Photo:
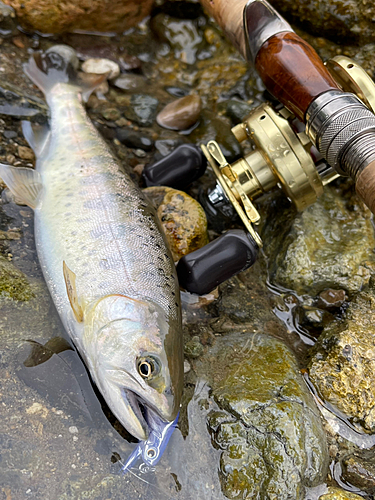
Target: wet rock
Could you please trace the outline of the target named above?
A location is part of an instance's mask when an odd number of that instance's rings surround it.
[[[82,65],[82,69],[85,73],[89,73],[100,74],[109,73],[107,78],[110,80],[114,79],[119,76],[120,72],[119,65],[115,62],[108,59],[90,58],[85,61]]]
[[[135,122],[141,126],[148,127],[152,125],[156,117],[158,104],[158,100],[150,95],[144,94],[135,94],[131,96],[130,102],[130,106],[125,109],[124,113],[126,117],[130,120]]]
[[[19,33],[17,25],[16,15],[14,9],[0,1],[0,34],[2,38],[6,37]]]
[[[334,487],[328,487],[328,492],[324,494],[319,497],[319,500],[363,500],[363,497],[353,493]]]
[[[180,87],[172,86],[166,86],[165,89],[166,92],[175,97],[180,98],[187,96],[189,94],[189,90]]]
[[[373,449],[361,451],[361,456],[353,455],[344,458],[342,462],[342,477],[344,481],[357,487],[361,490],[372,495],[375,493],[375,461]]]
[[[176,100],[166,105],[161,112],[157,115],[157,123],[162,127],[174,130],[186,130],[193,126],[198,121],[202,106],[201,98],[197,95],[189,95]]]
[[[18,301],[26,301],[35,296],[25,275],[10,262],[0,255],[0,295],[6,296]]]
[[[146,80],[143,76],[135,74],[122,74],[112,82],[115,86],[121,89],[129,91],[134,90],[140,91],[144,90],[146,84]]]
[[[101,112],[102,117],[109,121],[115,121],[119,119],[120,119],[121,115],[120,111],[116,108],[110,107],[103,109]]]
[[[9,241],[13,240],[18,240],[22,237],[20,230],[18,229],[11,230],[5,231],[0,230],[0,240],[9,240]],[[6,186],[4,185],[0,177],[0,189],[2,189],[2,188]]]
[[[145,151],[150,151],[153,149],[154,143],[153,139],[145,133],[141,132],[137,132],[131,129],[127,128],[120,128],[122,129],[117,129],[116,134],[118,140],[126,146],[130,148],[137,149],[141,149]]]
[[[230,100],[225,103],[223,103],[225,107],[225,113],[231,120],[234,125],[243,122],[250,113],[254,107],[253,105],[246,102],[234,100]]]
[[[135,1],[131,0],[115,0],[111,1],[87,0],[82,1],[50,0],[5,0],[6,4],[11,5],[15,10],[19,21],[24,28],[31,31],[38,31],[44,33],[65,33],[77,30],[94,31],[116,31],[121,32],[136,24],[149,14],[154,1],[148,0]]]
[[[333,319],[333,316],[328,312],[324,310],[311,306],[303,305],[296,308],[296,312],[299,317],[299,323],[308,328],[317,329],[320,331],[327,322]]]
[[[373,56],[375,48],[375,43],[370,43],[360,47],[358,51],[354,57],[355,61],[366,70],[369,74],[374,80],[375,70],[375,61]]]
[[[251,268],[243,272],[220,285],[220,293],[218,298],[211,306],[215,316],[219,318],[229,318],[232,326],[230,327],[233,331],[233,323],[236,325],[251,325],[252,331],[257,332],[263,332],[266,324],[268,333],[271,331],[281,338],[286,338],[286,332],[283,328],[282,324],[278,322],[273,313],[267,288],[265,282],[266,276],[262,270],[261,263],[259,259]],[[218,326],[217,333],[225,333],[225,328]]]
[[[192,20],[177,19],[166,14],[160,13],[153,18],[151,24],[151,29],[160,40],[169,44],[174,51],[176,59],[180,59],[188,64],[193,64],[196,60],[197,51],[202,47],[203,38],[197,28],[196,23]]]
[[[298,293],[315,295],[328,288],[343,289],[350,293],[358,292],[369,280],[375,261],[373,250],[375,246],[374,230],[369,212],[351,192],[344,194],[333,187],[326,186],[324,194],[309,208],[295,216],[290,206],[281,209],[282,203],[278,205],[278,212],[267,219],[264,232],[265,248],[270,256],[272,281],[287,288],[294,290]]]
[[[157,156],[156,154],[154,160],[157,161],[161,158],[169,154],[176,149],[179,145],[184,144],[184,141],[180,138],[178,139],[160,139],[155,141],[155,147],[157,151]]]
[[[22,159],[30,161],[33,161],[35,158],[33,151],[29,148],[24,146],[18,146],[18,156]]]
[[[239,143],[231,132],[231,125],[228,119],[224,117],[218,117],[216,113],[206,109],[203,109],[201,113],[201,119],[199,125],[189,136],[192,142],[198,144],[202,143],[206,144],[208,141],[213,140],[217,141],[224,155],[229,162],[231,162],[238,158],[241,154],[241,148]]]
[[[20,119],[24,119],[43,124],[47,121],[47,117],[49,113],[48,109],[45,103],[40,99],[26,95],[25,95],[23,91],[15,86],[2,81],[0,84],[0,115],[8,115]]]
[[[374,310],[375,300],[374,289],[370,288],[366,291],[360,293],[354,301],[350,303],[345,319],[334,321],[325,328],[314,348],[312,358],[309,366],[310,378],[323,400],[331,404],[356,422],[360,422],[368,431],[375,433],[375,389],[373,381],[375,374],[375,347],[374,343],[375,327],[375,314]]]
[[[187,357],[192,358],[198,358],[203,354],[204,350],[204,348],[202,344],[201,344],[198,336],[195,336],[185,344],[184,348],[184,352]]]
[[[373,2],[363,2],[359,0],[330,0],[323,2],[319,0],[313,0],[309,2],[302,0],[271,0],[273,6],[285,15],[287,19],[297,22],[310,32],[318,36],[323,36],[335,41],[340,40],[345,43],[357,43],[359,44],[368,43],[375,40],[375,36],[373,26],[373,20],[375,16],[375,8]]]
[[[210,366],[210,380],[213,397],[225,415],[207,419],[215,446],[222,450],[220,461],[220,474],[224,494],[230,499],[261,498],[293,499],[298,500],[304,498],[304,487],[319,484],[325,477],[328,465],[328,454],[326,440],[317,408],[301,376],[293,354],[285,345],[274,338],[263,334],[242,333],[220,338],[204,357],[196,364],[197,371],[207,372],[204,366]]]
[[[15,131],[11,130],[7,130],[3,132],[3,136],[7,139],[12,139],[16,138],[18,134]]]
[[[177,261],[183,256],[203,246],[208,243],[207,226],[206,216],[203,209],[199,203],[187,194],[181,191],[166,187],[150,187],[143,190],[153,201],[157,209],[157,214],[166,235],[174,260]]]
[[[326,309],[337,308],[341,307],[344,302],[346,298],[346,294],[344,290],[327,289],[321,292],[318,297],[318,306]]]

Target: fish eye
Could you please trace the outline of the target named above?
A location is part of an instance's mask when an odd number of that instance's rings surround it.
[[[150,380],[156,376],[160,371],[160,366],[157,360],[151,356],[147,356],[139,359],[137,365],[138,371],[141,377],[146,380]]]

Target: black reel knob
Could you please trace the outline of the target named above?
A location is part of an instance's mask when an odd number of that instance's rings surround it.
[[[183,189],[191,183],[203,175],[206,169],[207,161],[200,148],[192,144],[184,144],[179,146],[168,155],[153,164],[146,166],[143,171],[143,178],[147,187],[152,186],[168,186],[177,189]]]
[[[224,281],[253,265],[257,259],[258,247],[250,234],[243,230],[238,229],[228,231],[218,238],[201,248],[181,258],[177,266],[177,272],[180,285],[187,291],[201,295],[208,293]]]

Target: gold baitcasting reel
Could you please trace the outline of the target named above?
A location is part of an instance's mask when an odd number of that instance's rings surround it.
[[[260,222],[260,216],[253,204],[253,200],[277,186],[281,188],[297,209],[301,211],[313,204],[322,193],[324,185],[339,177],[338,173],[325,163],[321,161],[315,164],[311,155],[312,143],[304,131],[298,130],[302,124],[284,107],[278,110],[266,103],[255,109],[244,122],[232,128],[232,132],[240,143],[247,139],[252,140],[256,148],[244,157],[229,165],[216,141],[210,141],[206,146],[202,144],[202,150],[218,179],[218,183],[208,196],[214,207],[224,203],[231,202],[247,229],[258,246],[262,247],[262,241],[252,225]],[[345,91],[355,93],[371,111],[375,113],[375,84],[366,72],[354,61],[344,56],[338,56],[326,62],[327,67],[339,86]]]

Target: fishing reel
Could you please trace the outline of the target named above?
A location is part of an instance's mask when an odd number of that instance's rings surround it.
[[[260,221],[260,215],[253,203],[254,199],[279,187],[299,212],[312,204],[322,195],[324,186],[339,177],[338,173],[325,162],[305,132],[305,126],[285,107],[279,104],[265,103],[254,109],[244,122],[231,129],[239,143],[250,139],[254,146],[250,153],[231,164],[226,159],[217,142],[210,141],[200,149],[190,144],[180,146],[168,156],[153,164],[145,167],[143,174],[146,185],[167,185],[181,190],[202,175],[208,162],[217,178],[216,185],[208,191],[204,206],[211,214],[219,212],[229,214],[237,213],[244,225],[246,230],[230,230],[200,249],[185,256],[178,262],[177,269],[180,285],[190,293],[205,294],[227,279],[253,265],[262,246],[262,241],[255,227]],[[375,84],[365,71],[352,60],[344,56],[337,56],[326,63],[327,68],[337,83],[344,91],[354,93],[374,114],[375,110]]]

